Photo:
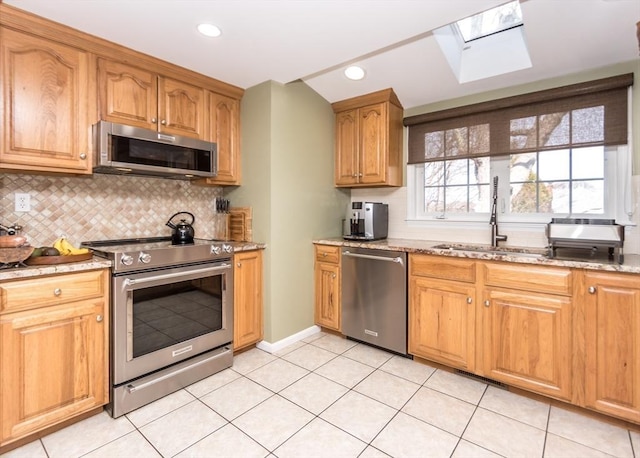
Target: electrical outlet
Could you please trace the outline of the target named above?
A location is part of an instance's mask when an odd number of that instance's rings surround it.
[[[15,193],[15,212],[27,212],[31,211],[30,194],[26,193]]]

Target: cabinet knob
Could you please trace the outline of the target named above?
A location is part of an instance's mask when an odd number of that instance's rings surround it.
[[[358,176],[361,177],[364,175],[361,173],[359,173]]]
[[[241,263],[239,262],[235,265],[239,268],[241,267]]]
[[[155,124],[156,122],[157,124],[157,119],[154,117],[155,118],[151,118],[151,122]]]
[[[164,125],[168,124],[167,123],[166,120],[162,119],[164,120],[161,120],[161,124]]]
[[[484,306],[487,307],[491,306],[490,305],[490,301],[489,300],[485,300],[484,302]]]
[[[332,273],[332,278],[335,279],[336,278],[336,274],[334,273]]]
[[[472,298],[470,297],[467,298],[467,303],[470,304],[472,303]]]
[[[325,252],[321,254],[323,255],[321,256],[326,257],[327,255],[327,253]]]
[[[85,160],[87,157],[86,153],[82,153],[79,155],[80,159]]]
[[[595,286],[591,286],[588,288],[588,292],[591,294],[595,294],[597,290]]]
[[[60,296],[62,294],[62,290],[59,288],[54,289],[54,292],[53,292],[55,296]]]
[[[97,315],[96,317],[96,321],[98,322],[102,322],[103,320],[103,316],[101,315]]]

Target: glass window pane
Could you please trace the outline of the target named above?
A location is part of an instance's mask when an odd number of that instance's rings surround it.
[[[537,117],[535,116],[524,118],[510,120],[510,141],[511,149],[514,150],[528,148],[535,148],[537,139]]]
[[[468,131],[466,127],[461,128],[446,130],[445,145],[445,153],[447,157],[453,156],[468,155]]]
[[[512,185],[512,193],[510,201],[510,211],[513,213],[533,213],[537,211],[537,189],[535,183],[522,183],[524,184]]]
[[[490,195],[491,187],[488,185],[475,185],[469,187],[469,213],[475,212],[482,213],[482,212],[489,213],[490,209],[491,201],[491,193]]]
[[[490,157],[479,157],[477,158],[469,159],[469,184],[488,184],[490,180]]]
[[[514,1],[463,19],[456,22],[458,28],[465,42],[506,30],[519,25],[523,23],[521,9],[518,1]]]
[[[424,206],[425,212],[430,213],[442,213],[444,210],[444,187],[425,187],[425,199]]]
[[[598,106],[584,109],[572,110],[572,143],[580,143],[600,141],[604,141],[604,106]]]
[[[539,175],[538,179],[541,181],[562,180],[568,180],[570,177],[570,150],[553,150],[549,151],[544,151],[539,153]]]
[[[570,132],[569,123],[570,117],[568,112],[563,112],[559,113],[553,113],[539,116],[539,124],[538,128],[539,132],[539,136],[538,143],[540,147],[549,146],[568,145],[570,142]]]
[[[594,180],[592,181],[572,181],[572,213],[579,213],[600,214],[604,213],[604,180]]]
[[[430,162],[424,164],[424,186],[444,186],[444,172],[445,168],[444,166],[445,162]]]
[[[537,177],[537,153],[524,153],[522,154],[514,154],[510,156],[510,183],[530,181],[535,181]]]
[[[442,157],[444,156],[444,131],[438,131],[436,132],[430,132],[425,135],[425,159],[432,159]]]
[[[555,182],[553,183],[541,184],[540,189],[541,195],[541,199],[540,212],[566,213],[571,213],[570,204],[569,182]]]
[[[446,170],[445,185],[453,185],[468,184],[468,159],[459,159],[461,160],[446,161]]]
[[[486,154],[490,152],[490,128],[489,124],[483,124],[469,127],[469,154],[475,155]]]
[[[600,146],[594,147],[573,149],[572,154],[572,179],[604,178],[604,147]]]
[[[468,191],[468,186],[455,186],[453,187],[446,187],[446,212],[455,213],[467,213]]]

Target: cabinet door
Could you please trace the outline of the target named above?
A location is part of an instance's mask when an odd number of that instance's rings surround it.
[[[586,367],[585,380],[585,406],[636,422],[640,422],[640,345],[638,344],[640,335],[640,287],[636,276],[608,274],[587,273],[584,280],[589,292],[584,297],[585,317],[585,363]]]
[[[340,270],[339,265],[330,263],[316,263],[315,272],[315,323],[320,326],[340,331],[341,324],[340,285]]]
[[[99,110],[101,120],[130,125],[153,130],[157,129],[158,108],[157,103],[157,76],[152,72],[127,65],[99,58],[98,65]]]
[[[75,415],[105,404],[109,397],[106,389],[107,377],[107,356],[106,339],[108,324],[104,299],[95,299],[0,316],[0,385],[2,425],[0,442],[4,443],[63,421]]]
[[[474,370],[475,320],[475,289],[473,285],[429,279],[418,277],[412,277],[409,286],[409,353],[418,356],[469,371]]]
[[[258,250],[235,254],[234,261],[234,351],[260,341],[263,336],[263,266],[262,251]]]
[[[357,110],[351,110],[342,112],[336,114],[336,135],[335,158],[335,182],[336,186],[348,186],[358,183],[358,138],[357,115]]]
[[[239,100],[218,94],[211,93],[209,107],[210,111],[212,140],[217,144],[217,177],[208,180],[209,184],[232,185],[239,185],[241,172],[240,163],[240,104]]]
[[[0,28],[0,55],[2,86],[0,108],[3,112],[0,134],[0,168],[30,171],[46,171],[85,174],[91,173],[91,155],[89,147],[89,134],[91,127],[88,111],[90,92],[88,54],[77,49],[47,40]]]
[[[381,103],[370,105],[359,109],[358,121],[359,125],[359,184],[384,184],[386,179],[387,159],[387,146],[388,142],[387,135],[387,103]]]
[[[206,121],[208,117],[208,111],[206,107],[206,92],[203,88],[191,85],[187,83],[164,77],[158,77],[158,93],[159,131],[163,133],[191,137],[206,140],[211,140]]]
[[[484,292],[483,316],[484,373],[487,377],[520,387],[562,399],[571,399],[571,362],[572,352],[571,305],[570,298],[566,297],[536,294],[523,291],[510,291],[488,289]]]

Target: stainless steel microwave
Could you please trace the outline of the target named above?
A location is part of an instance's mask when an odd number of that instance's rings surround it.
[[[103,121],[93,125],[94,146],[95,144],[93,172],[100,173],[152,176],[185,180],[204,177],[215,177],[217,170],[217,147],[215,143],[182,136],[168,135],[151,130]]]

